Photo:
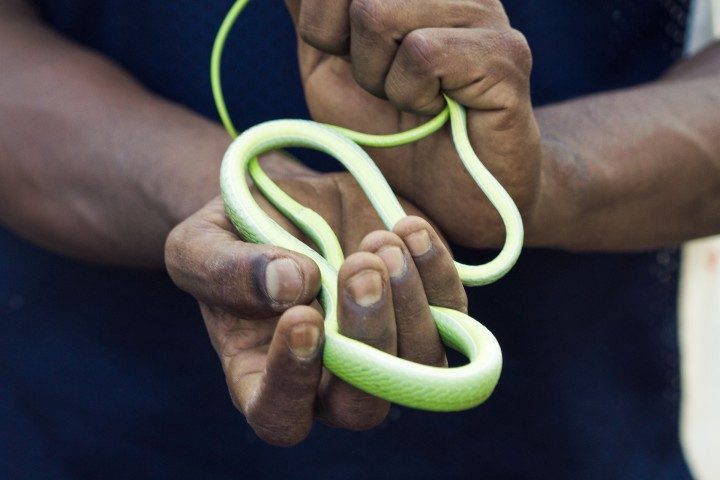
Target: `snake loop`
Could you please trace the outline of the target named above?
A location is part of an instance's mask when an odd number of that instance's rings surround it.
[[[468,138],[466,113],[463,107],[448,97],[446,109],[430,121],[412,130],[391,135],[371,135],[305,120],[274,120],[252,127],[238,136],[230,118],[223,97],[220,76],[220,63],[225,40],[248,0],[238,0],[232,7],[219,30],[212,53],[211,76],[214,96],[221,119],[231,136],[237,137],[226,152],[221,169],[221,189],[227,215],[246,241],[273,244],[305,255],[316,261],[321,273],[320,302],[325,312],[325,341],[322,362],[332,373],[368,393],[405,406],[434,411],[454,411],[471,408],[483,402],[492,392],[499,378],[502,362],[500,347],[491,332],[478,322],[461,312],[431,305],[431,312],[443,342],[467,356],[469,362],[461,367],[441,368],[416,364],[375,349],[339,333],[337,319],[337,272],[345,258],[338,240],[325,220],[314,211],[298,203],[281,190],[261,169],[256,157],[271,150],[292,147],[304,147],[325,152],[342,163],[358,182],[387,228],[391,229],[406,215],[380,170],[360,146],[393,147],[413,142],[432,134],[444,126],[449,118],[453,140],[463,165],[499,213],[506,227],[505,243],[498,255],[488,263],[474,266],[456,263],[458,274],[465,285],[483,285],[498,280],[511,269],[520,254],[523,241],[523,227],[521,217],[512,199],[476,156]],[[319,252],[302,243],[264,213],[253,198],[246,179],[248,171],[257,187],[272,204],[315,242]]]

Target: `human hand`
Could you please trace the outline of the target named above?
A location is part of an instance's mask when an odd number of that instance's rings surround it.
[[[305,306],[312,303],[319,289],[319,271],[309,258],[277,247],[242,243],[227,219],[220,199],[216,199],[177,227],[167,239],[166,262],[169,273],[178,286],[197,298],[213,345],[220,358],[232,400],[262,440],[279,445],[292,445],[307,437],[315,417],[333,426],[357,430],[372,428],[382,421],[389,410],[389,402],[370,396],[332,375],[322,367],[323,319],[318,309]],[[347,174],[303,176],[277,181],[295,199],[324,215],[339,237],[346,252],[356,252],[349,256],[339,272],[339,332],[385,351],[419,363],[446,366],[444,350],[427,305],[432,304],[467,311],[465,294],[448,251],[429,223],[415,216],[399,222],[392,232],[380,231],[382,224],[357,184]],[[300,233],[275,213],[276,220],[302,239]],[[274,212],[267,202],[260,202],[268,212]]]
[[[316,120],[370,133],[393,133],[417,126],[444,107],[443,92],[467,107],[470,138],[476,153],[514,199],[524,217],[528,235],[533,236],[533,215],[541,186],[541,156],[540,137],[530,101],[529,82],[532,58],[525,38],[511,26],[499,0],[286,0],[298,32],[300,68],[309,109]],[[475,247],[499,246],[505,234],[500,218],[462,166],[455,151],[449,131],[445,130],[415,144],[389,149],[374,149],[370,153],[397,192],[412,202],[433,219],[450,239],[462,244]]]

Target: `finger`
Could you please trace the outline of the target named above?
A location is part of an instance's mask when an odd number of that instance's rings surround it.
[[[337,54],[346,53],[349,49],[350,27],[348,12],[351,0],[286,0],[287,4],[295,21],[297,33],[302,40],[312,46],[326,53]]]
[[[206,304],[242,314],[244,318],[255,316],[267,317],[285,310],[293,305],[310,303],[318,293],[320,275],[317,265],[307,257],[277,247],[244,243],[238,239],[232,226],[227,219],[221,201],[214,201],[175,228],[170,234],[166,243],[166,266],[171,277],[178,286]]]
[[[337,185],[339,196],[339,202],[341,206],[341,219],[352,219],[352,221],[341,221],[337,223],[339,227],[336,232],[342,244],[343,252],[356,252],[361,241],[368,232],[384,228],[383,224],[367,196],[353,176],[347,173],[329,175]]]
[[[447,363],[443,346],[431,314],[421,278],[411,256],[402,239],[392,232],[384,231],[376,231],[366,236],[360,246],[361,250],[374,253],[382,259],[389,273],[397,329],[398,355],[413,362],[444,367]]]
[[[518,31],[509,28],[500,30],[476,28],[468,29],[429,28],[413,31],[404,38],[385,79],[384,88],[390,101],[400,109],[421,114],[436,114],[444,105],[443,92],[470,109],[497,111],[514,109],[520,101],[529,98],[529,75],[532,62],[529,48],[525,39]]]
[[[338,318],[339,330],[341,334],[360,341],[380,350],[393,354],[397,351],[396,329],[387,271],[383,262],[378,256],[365,252],[358,252],[348,257],[339,272],[338,285]],[[328,376],[321,388],[321,396],[322,418],[333,425],[354,430],[363,430],[374,427],[385,418],[389,409],[389,403],[364,392],[334,376]]]
[[[385,98],[385,79],[398,49],[398,45],[407,35],[415,30],[433,27],[449,27],[453,28],[497,24],[506,24],[507,20],[499,2],[491,1],[435,0],[354,0],[350,6],[351,60],[355,77],[358,83],[370,92],[381,98]]]
[[[399,222],[392,231],[402,238],[416,265],[424,286],[425,293],[430,304],[467,312],[467,297],[450,253],[430,224],[420,217],[407,217]]]
[[[228,360],[225,370],[230,392],[236,407],[244,413],[250,425],[263,440],[276,445],[293,445],[304,439],[310,431],[313,422],[315,398],[322,372],[322,359],[323,319],[319,312],[310,307],[298,306],[287,311],[280,318],[267,354],[263,355],[265,346],[260,346],[253,351],[237,355]]]

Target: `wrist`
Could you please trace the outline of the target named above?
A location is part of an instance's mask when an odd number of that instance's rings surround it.
[[[543,133],[542,138],[540,179],[536,199],[525,219],[525,229],[526,245],[530,247],[549,248],[571,248],[572,227],[581,216],[583,195],[579,193],[583,176],[581,159],[575,150],[566,142],[557,136]]]
[[[143,175],[142,184],[143,194],[152,200],[171,229],[204,206],[220,194],[219,176],[221,163],[231,141],[226,132],[216,124],[207,121],[208,125],[198,129],[191,135],[181,135],[177,142],[169,141],[174,147],[164,152],[165,161],[159,162],[157,175]],[[318,174],[304,165],[296,159],[282,151],[272,151],[261,156],[260,163],[263,169],[271,178],[280,181],[306,175]],[[275,209],[265,202],[261,202],[265,208],[275,213]],[[189,137],[193,142],[186,142]]]
[[[161,152],[161,158],[156,162],[152,171],[144,173],[140,178],[141,188],[149,203],[154,205],[168,227],[168,231],[201,208],[219,193],[219,172],[223,155],[230,141],[226,133],[218,126],[207,121],[207,125],[196,125],[191,132],[176,131],[171,135],[159,140],[164,146]]]

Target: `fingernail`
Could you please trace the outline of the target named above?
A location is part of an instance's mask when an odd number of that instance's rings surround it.
[[[356,304],[362,307],[368,307],[378,302],[382,296],[382,281],[380,273],[374,270],[366,270],[357,274],[350,279],[347,287],[350,294]]]
[[[265,273],[266,290],[269,296],[278,303],[288,303],[293,302],[298,299],[302,291],[303,285],[303,280],[298,266],[294,260],[287,258],[280,258],[272,261],[267,265]]]
[[[405,273],[406,267],[405,258],[400,248],[396,246],[390,246],[378,251],[377,254],[384,262],[391,277],[400,277]]]
[[[295,356],[301,359],[306,360],[314,356],[319,345],[320,335],[318,327],[314,325],[302,324],[292,328],[290,332],[290,349]]]
[[[429,234],[426,230],[421,230],[405,237],[404,240],[412,256],[416,257],[423,255],[429,251],[431,247],[431,242]]]

